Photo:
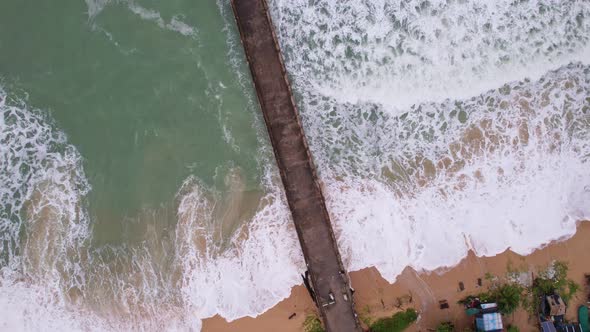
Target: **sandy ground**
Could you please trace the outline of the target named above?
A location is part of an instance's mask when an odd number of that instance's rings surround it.
[[[399,310],[414,306],[420,313],[419,321],[408,330],[421,331],[433,330],[440,322],[447,321],[453,322],[459,331],[471,325],[471,320],[464,314],[463,307],[456,302],[468,295],[487,289],[490,282],[485,277],[486,273],[498,276],[505,276],[509,267],[513,270],[535,272],[544,268],[554,260],[569,262],[569,277],[582,286],[576,297],[570,304],[567,317],[575,320],[578,306],[585,302],[589,289],[585,286],[584,273],[590,273],[590,222],[581,222],[576,233],[572,238],[562,241],[556,241],[524,257],[508,251],[493,257],[479,257],[471,253],[453,268],[428,272],[418,272],[409,267],[404,270],[395,283],[391,284],[384,280],[374,267],[349,273],[355,291],[356,308],[362,320],[390,315]],[[315,308],[304,286],[297,286],[292,289],[291,296],[256,318],[244,318],[229,322],[218,316],[205,320],[202,331],[253,331],[303,331],[303,322],[307,316],[315,312]],[[510,317],[505,317],[505,325],[510,324],[518,326],[521,331],[538,331],[534,321],[530,320],[525,310],[520,309]],[[439,302],[445,300],[449,305],[449,309],[439,309]],[[464,290],[460,291],[459,282],[463,282]],[[482,278],[482,287],[478,286],[478,278]]]

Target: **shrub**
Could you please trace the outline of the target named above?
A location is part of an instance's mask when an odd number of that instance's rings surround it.
[[[511,325],[507,327],[507,332],[519,332],[519,328],[515,326]]]
[[[413,309],[408,309],[403,312],[399,312],[395,314],[391,317],[379,319],[372,324],[369,331],[376,332],[398,332],[402,331],[416,321],[418,317],[418,313]]]
[[[511,314],[517,309],[520,304],[523,291],[523,289],[520,285],[513,283],[508,283],[504,284],[496,284],[487,292],[480,293],[475,295],[469,296],[458,302],[461,304],[469,304],[475,298],[479,298],[480,301],[484,303],[494,302],[498,304],[499,311],[503,314]]]
[[[498,305],[499,311],[503,314],[511,314],[517,309],[520,304],[521,300],[521,296],[523,292],[523,288],[519,285],[510,283],[508,284],[504,284],[492,290],[492,296],[491,296]]]
[[[303,330],[306,332],[325,332],[318,317],[314,315],[311,315],[307,316],[303,324]]]
[[[440,324],[439,325],[436,329],[436,332],[453,332],[454,330],[454,326],[452,323],[448,322],[444,322]]]
[[[543,296],[556,293],[567,303],[574,297],[580,286],[572,280],[567,278],[568,266],[566,262],[556,261],[536,278],[528,292],[528,297],[523,300],[523,305],[527,306],[529,311],[532,313],[538,312],[539,308],[539,299]]]

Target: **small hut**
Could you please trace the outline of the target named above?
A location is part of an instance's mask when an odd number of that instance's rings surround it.
[[[548,316],[552,316],[558,318],[558,319],[563,318],[566,312],[566,305],[562,299],[559,295],[548,295],[545,300],[547,305]]]
[[[557,294],[552,294],[541,297],[539,322],[542,332],[582,332],[582,326],[578,323],[570,323],[566,322],[565,317],[567,306],[561,297]]]

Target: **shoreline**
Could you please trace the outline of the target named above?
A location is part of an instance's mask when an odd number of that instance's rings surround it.
[[[584,274],[590,272],[590,263],[585,255],[590,254],[590,222],[579,222],[575,234],[568,239],[554,240],[524,257],[509,250],[492,257],[477,257],[472,251],[455,266],[449,268],[445,267],[432,271],[417,271],[407,266],[392,285],[383,278],[374,266],[349,273],[355,292],[356,309],[361,320],[380,318],[410,307],[417,309],[420,313],[420,319],[407,331],[424,331],[435,329],[440,322],[447,321],[453,322],[458,330],[468,326],[470,321],[457,301],[466,296],[482,290],[490,283],[485,277],[487,273],[498,276],[505,276],[509,267],[514,270],[535,272],[545,267],[553,261],[560,260],[569,263],[568,276],[580,285],[580,289],[569,305],[566,317],[575,320],[578,306],[584,302],[589,289],[585,287]],[[290,296],[256,318],[246,317],[228,322],[219,315],[203,320],[202,331],[206,332],[243,331],[272,331],[276,330],[297,332],[302,331],[305,318],[316,313],[316,309],[307,291],[303,285],[292,287]],[[505,325],[512,324],[518,326],[521,331],[537,331],[535,321],[529,321],[528,314],[520,307],[514,314],[504,318]],[[448,309],[440,309],[438,303],[445,299],[449,305]],[[464,290],[460,291],[458,282],[463,282]],[[482,279],[482,287],[478,286],[478,278]],[[293,313],[297,314],[289,319]]]

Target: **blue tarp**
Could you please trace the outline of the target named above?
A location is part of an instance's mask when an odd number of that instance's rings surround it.
[[[476,326],[479,331],[490,331],[501,330],[503,329],[502,318],[500,313],[489,313],[483,314],[481,318],[476,318]]]

